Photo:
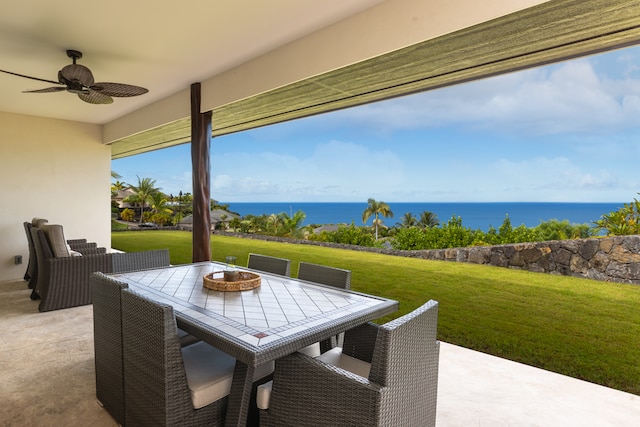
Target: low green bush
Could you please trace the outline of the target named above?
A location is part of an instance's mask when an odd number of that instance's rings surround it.
[[[369,229],[362,227],[357,227],[352,223],[350,226],[340,225],[337,231],[331,232],[324,231],[317,235],[313,234],[309,235],[309,240],[343,244],[355,245],[369,247],[380,247],[382,243],[376,241],[374,236]]]
[[[536,242],[552,240],[562,240],[574,238],[586,238],[594,235],[594,230],[587,224],[571,224],[566,220],[562,221],[554,220],[543,222],[536,227],[527,227],[522,224],[516,227],[512,226],[510,219],[507,215],[498,230],[491,226],[487,232],[471,229],[462,225],[462,218],[453,216],[448,222],[438,227],[424,228],[415,227],[401,228],[397,231],[392,242],[392,248],[400,250],[418,250],[439,249],[485,245],[496,245],[527,242]]]

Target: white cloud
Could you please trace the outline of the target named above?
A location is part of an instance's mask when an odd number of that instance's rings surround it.
[[[258,200],[271,201],[275,200],[298,201],[331,201],[367,199],[382,194],[390,194],[405,182],[404,165],[397,155],[389,150],[374,150],[364,145],[333,140],[327,143],[318,144],[312,154],[306,157],[271,152],[251,153],[226,153],[212,158],[212,178],[213,198],[224,201]]]
[[[499,160],[489,167],[493,172],[493,180],[498,185],[502,182],[502,190],[507,197],[503,200],[510,201],[517,200],[528,201],[532,200],[551,201],[610,201],[613,194],[627,194],[633,187],[633,183],[622,180],[614,173],[605,169],[601,169],[597,171],[585,171],[578,165],[567,158],[561,157],[550,158],[542,157],[517,161],[511,161],[504,159]],[[496,193],[501,191],[498,186]],[[627,200],[623,197],[617,200]]]
[[[500,133],[509,132],[536,135],[591,132],[604,133],[622,129],[637,129],[640,112],[640,81],[627,78],[616,80],[597,74],[589,58],[562,63],[556,66],[527,70],[451,87],[343,111],[336,117],[379,132],[388,132],[401,129],[426,129],[450,126],[461,126],[471,130]]]

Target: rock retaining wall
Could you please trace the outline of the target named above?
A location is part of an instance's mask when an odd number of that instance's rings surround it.
[[[587,278],[604,281],[634,284],[640,284],[640,235],[527,243],[432,250],[405,251],[301,240],[237,233],[216,232],[216,234],[225,234],[233,236],[291,243],[306,244],[380,253],[384,254],[435,260],[465,262],[553,274]]]
[[[514,244],[424,251],[422,258],[429,259],[475,263],[553,274],[588,278],[597,280],[635,284],[640,284],[640,235],[612,237]]]

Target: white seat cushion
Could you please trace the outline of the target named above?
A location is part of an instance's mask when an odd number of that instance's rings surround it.
[[[368,378],[370,371],[371,364],[342,353],[342,348],[336,347],[315,358],[327,364],[331,364],[365,378]]]
[[[258,408],[264,410],[269,409],[270,396],[271,394],[273,381],[269,381],[263,384],[262,384],[257,387],[256,404]]]
[[[340,347],[336,347],[314,358],[325,363],[333,365],[368,379],[371,365],[368,363],[350,356],[342,354],[342,350]],[[269,404],[272,387],[272,381],[270,381],[257,387],[256,403],[259,409],[265,410],[269,408]]]
[[[194,409],[199,409],[228,395],[230,391],[236,359],[205,342],[199,342],[183,348],[182,352],[188,384],[190,389]],[[272,373],[275,363],[271,362],[255,368],[254,381]]]

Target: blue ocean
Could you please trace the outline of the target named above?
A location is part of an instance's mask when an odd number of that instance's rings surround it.
[[[446,222],[453,216],[461,217],[463,226],[473,229],[488,230],[491,225],[497,229],[508,215],[514,228],[522,224],[528,227],[534,227],[545,221],[556,219],[561,221],[566,219],[573,224],[582,224],[586,223],[590,225],[604,214],[617,210],[623,206],[625,202],[617,203],[548,203],[544,202],[488,203],[400,203],[388,202],[389,206],[394,215],[390,218],[381,218],[386,226],[392,226],[402,221],[404,214],[410,212],[418,219],[422,211],[429,211],[435,213],[442,224]],[[229,210],[244,216],[250,214],[254,215],[286,213],[290,215],[301,209],[307,215],[303,225],[353,223],[358,226],[362,226],[362,214],[368,203],[277,203],[229,203]],[[371,224],[372,218],[366,223]]]

